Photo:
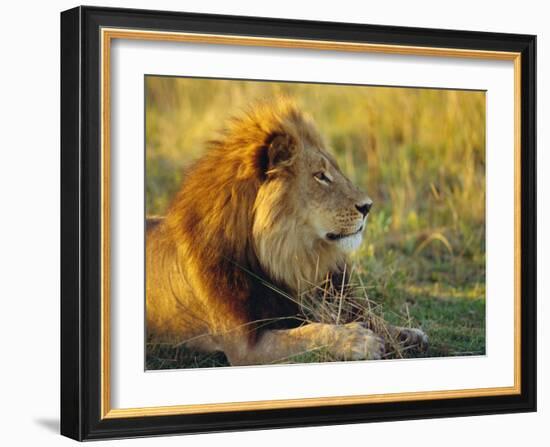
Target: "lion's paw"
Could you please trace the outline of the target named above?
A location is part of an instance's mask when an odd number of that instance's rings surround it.
[[[385,340],[368,329],[361,323],[355,322],[337,326],[337,333],[335,342],[333,345],[334,354],[339,358],[345,360],[379,360],[384,356],[385,350]]]
[[[422,330],[414,328],[399,328],[398,336],[398,340],[401,345],[408,348],[413,348],[420,351],[424,352],[427,350],[429,343],[429,338]]]

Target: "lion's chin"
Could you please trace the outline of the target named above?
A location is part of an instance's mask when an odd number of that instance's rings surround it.
[[[361,244],[362,240],[362,228],[357,232],[347,236],[338,235],[337,237],[331,234],[327,235],[327,239],[337,246],[341,250],[347,253],[352,252],[358,249]]]
[[[336,242],[342,251],[347,253],[352,252],[358,249],[361,244],[362,240],[362,233],[360,232],[353,235],[340,239]]]

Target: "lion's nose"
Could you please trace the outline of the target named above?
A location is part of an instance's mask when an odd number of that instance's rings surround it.
[[[360,205],[355,205],[357,210],[364,216],[366,216],[369,212],[371,208],[373,203],[370,201]]]

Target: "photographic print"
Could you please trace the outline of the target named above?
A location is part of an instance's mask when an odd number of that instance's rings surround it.
[[[536,411],[536,103],[536,36],[528,35],[155,11],[78,7],[61,13],[61,433],[76,440],[119,438]]]
[[[465,356],[485,356],[485,171],[485,91],[215,79],[145,75],[145,179],[146,370]]]

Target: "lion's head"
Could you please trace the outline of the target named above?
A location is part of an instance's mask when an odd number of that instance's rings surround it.
[[[205,247],[203,254],[212,257],[215,249],[217,255],[232,259],[251,268],[256,261],[263,271],[280,284],[284,284],[295,292],[314,284],[328,273],[341,269],[349,252],[359,247],[372,200],[343,174],[313,122],[287,98],[254,105],[245,116],[232,120],[220,138],[210,143],[210,149],[192,170],[169,215],[177,215],[178,219],[172,219],[174,226],[186,229],[187,237],[192,236],[195,243]]]
[[[255,202],[253,228],[254,241],[260,262],[275,278],[289,284],[294,290],[309,286],[330,271],[334,271],[342,266],[346,254],[358,248],[361,242],[372,200],[343,174],[311,119],[302,113],[291,102],[279,101],[268,115],[275,125],[265,146],[267,164],[265,181],[260,186]]]

